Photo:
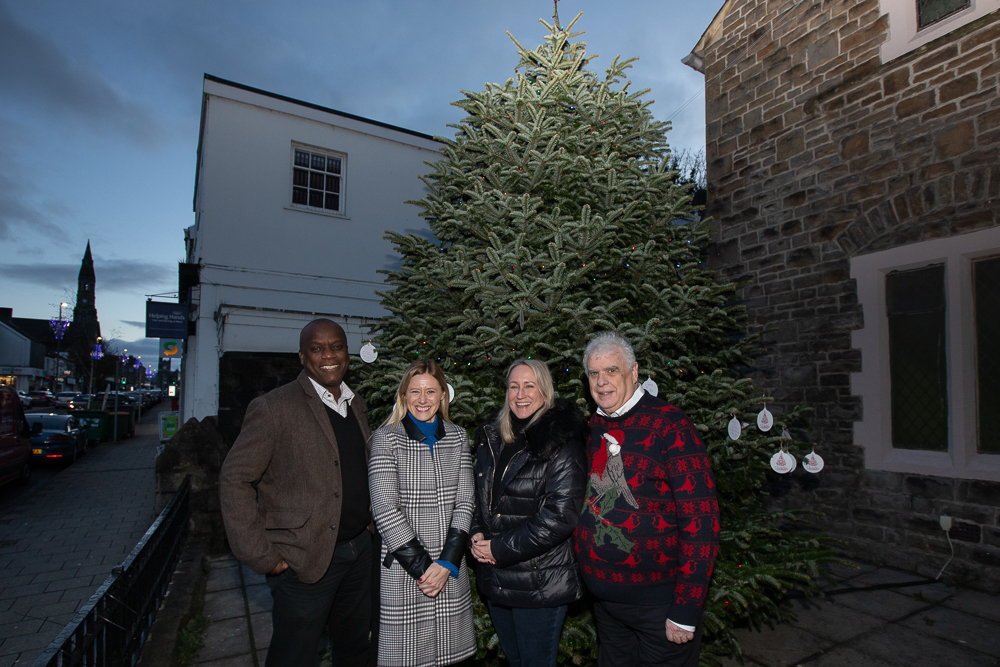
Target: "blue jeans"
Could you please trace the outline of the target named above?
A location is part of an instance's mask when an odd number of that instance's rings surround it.
[[[545,608],[513,608],[494,604],[487,600],[489,612],[502,649],[512,667],[552,667],[556,665],[560,635],[567,612],[568,605]]]

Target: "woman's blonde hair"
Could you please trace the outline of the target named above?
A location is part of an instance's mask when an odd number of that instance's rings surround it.
[[[531,369],[535,376],[535,383],[543,399],[543,406],[534,413],[526,428],[535,423],[545,412],[553,407],[555,400],[554,387],[550,372],[546,364],[540,360],[519,358],[510,365],[506,374],[504,403],[497,420],[500,427],[502,437],[505,443],[512,443],[515,439],[511,419],[510,401],[508,395],[511,375],[518,366],[526,366]]]
[[[417,360],[410,364],[404,373],[398,388],[396,402],[392,413],[383,424],[395,427],[408,415],[408,408],[405,397],[408,386],[413,377],[423,374],[431,374],[440,385],[442,396],[438,413],[444,421],[449,422],[448,414],[449,396],[447,381],[441,367],[433,360]]]

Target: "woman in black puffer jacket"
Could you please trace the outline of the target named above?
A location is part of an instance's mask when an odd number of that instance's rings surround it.
[[[485,597],[502,649],[513,667],[547,667],[556,665],[559,640],[568,605],[582,595],[582,586],[570,541],[581,511],[585,488],[585,444],[590,432],[581,411],[568,401],[555,399],[551,377],[545,364],[536,360],[518,359],[507,371],[507,403],[476,430],[476,506],[470,531],[472,552],[480,564],[475,575],[480,594]]]

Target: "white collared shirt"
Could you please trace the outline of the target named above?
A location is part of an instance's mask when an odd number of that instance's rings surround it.
[[[626,413],[633,408],[646,392],[641,386],[636,389],[631,398],[627,401],[615,412],[608,414],[602,408],[598,407],[597,412],[602,416],[610,418],[616,418]]]
[[[323,403],[342,417],[346,418],[348,408],[355,395],[343,381],[340,385],[340,400],[338,401],[331,392],[310,377],[309,379]]]

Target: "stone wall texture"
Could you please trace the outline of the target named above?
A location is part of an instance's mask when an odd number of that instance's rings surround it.
[[[778,502],[822,509],[827,515],[821,527],[843,540],[849,552],[861,558],[934,576],[951,552],[937,518],[944,513],[956,517],[956,557],[948,572],[986,590],[1000,590],[1000,483],[865,470],[863,449],[854,443],[853,426],[861,417],[861,400],[851,394],[850,375],[861,370],[861,351],[852,348],[851,331],[862,327],[864,315],[849,271],[853,256],[1000,225],[1000,13],[992,13],[904,56],[882,64],[879,49],[888,36],[889,16],[881,14],[878,0],[847,1],[733,0],[717,41],[705,48],[708,205],[717,232],[710,263],[729,279],[750,281],[740,292],[747,306],[752,330],[770,330],[770,345],[753,370],[759,382],[777,399],[776,412],[798,402],[813,406],[812,435],[828,465],[815,484],[798,485]]]

